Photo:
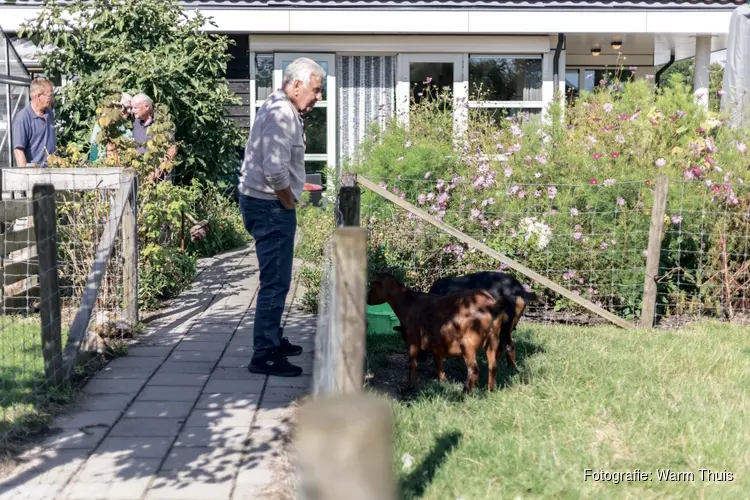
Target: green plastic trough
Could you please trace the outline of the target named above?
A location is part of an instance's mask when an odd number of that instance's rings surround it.
[[[388,304],[384,303],[385,304],[377,305],[367,306],[367,334],[390,334],[394,333],[394,327],[400,324],[398,319]]]

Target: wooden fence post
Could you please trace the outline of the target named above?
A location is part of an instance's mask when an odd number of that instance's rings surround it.
[[[137,214],[137,177],[132,175],[132,190],[127,199],[123,214],[122,229],[123,272],[124,306],[124,312],[127,324],[131,330],[137,326],[139,320],[138,297],[138,253],[136,212]]]
[[[61,332],[61,311],[58,275],[58,261],[56,231],[56,211],[55,188],[49,184],[35,184],[32,191],[34,227],[39,263],[41,334],[46,383],[54,387],[60,387],[64,381]]]
[[[668,194],[669,180],[667,176],[661,176],[656,179],[651,217],[644,282],[644,290],[640,323],[640,327],[650,328],[654,327],[657,293],[657,285],[656,281],[658,274],[665,216]]]
[[[366,254],[367,230],[363,228],[346,227],[337,229],[334,233],[333,244],[333,261],[334,285],[331,309],[331,342],[333,342],[335,391],[341,393],[356,393],[361,391],[364,381],[364,371],[366,320],[367,256]]]
[[[340,188],[338,202],[339,210],[341,213],[343,226],[360,226],[360,203],[361,189],[356,181],[356,174],[346,173],[342,175],[342,187]]]
[[[390,410],[386,402],[373,397],[358,395],[341,395],[309,401],[300,410],[295,439],[299,460],[301,499],[306,500],[395,500],[396,494],[391,455],[392,425]]]

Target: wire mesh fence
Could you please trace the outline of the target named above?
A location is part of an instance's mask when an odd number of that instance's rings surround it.
[[[568,289],[573,293],[631,322],[638,323],[642,308],[649,235],[654,204],[654,180],[591,179],[582,184],[520,184],[483,176],[471,178],[430,179],[428,174],[425,179],[369,179],[413,206]],[[746,311],[747,263],[747,191],[742,183],[717,185],[686,178],[670,182],[658,260],[656,312],[663,326],[705,316],[742,319]],[[541,301],[530,305],[525,316],[535,321],[592,324],[606,322],[569,299],[547,289],[443,231],[408,210],[367,189],[362,195],[361,223],[369,229],[368,260],[371,272],[390,270],[410,286],[426,291],[438,278],[484,271],[506,271],[536,291]]]
[[[68,181],[59,185],[62,189],[55,190],[52,185],[34,187],[34,199],[30,191],[5,193],[1,202],[5,223],[2,239],[3,299],[0,327],[0,438],[10,438],[45,421],[58,405],[67,402],[76,383],[100,365],[107,355],[117,352],[137,328],[137,246],[134,206],[135,188],[129,179],[105,183],[105,187],[95,188],[96,183],[69,172]]]

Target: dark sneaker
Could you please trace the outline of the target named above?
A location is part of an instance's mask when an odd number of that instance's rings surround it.
[[[287,338],[283,337],[281,340],[279,348],[279,353],[284,356],[295,356],[300,355],[303,351],[303,347],[291,344]]]
[[[252,373],[264,374],[273,376],[294,377],[301,375],[303,370],[299,367],[290,363],[285,356],[278,352],[274,352],[260,359],[253,359],[247,369]]]

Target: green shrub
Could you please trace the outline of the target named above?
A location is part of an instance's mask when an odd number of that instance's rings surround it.
[[[299,235],[299,240],[295,250],[295,256],[305,261],[297,276],[300,285],[304,287],[304,292],[302,298],[302,306],[305,311],[311,313],[317,313],[319,301],[325,250],[331,240],[334,227],[333,204],[326,204],[322,207],[316,207],[307,203],[297,209],[297,220]]]
[[[183,253],[179,248],[171,247],[165,247],[152,243],[140,249],[139,275],[139,288],[138,292],[139,305],[147,309],[156,309],[163,300],[176,296],[190,285],[196,274],[196,256],[191,253]]]
[[[447,223],[585,297],[629,318],[639,314],[654,184],[660,174],[671,178],[659,283],[661,311],[718,311],[723,284],[719,274],[724,254],[728,256],[734,301],[742,299],[745,263],[748,195],[743,183],[750,160],[747,131],[722,127],[721,117],[696,105],[689,89],[676,77],[662,89],[656,89],[651,78],[597,87],[593,93],[583,92],[575,104],[565,109],[564,119],[540,121],[521,115],[495,120],[487,113],[472,113],[463,147],[456,148],[449,132],[452,118],[445,115],[440,99],[413,105],[408,130],[394,120],[384,130],[369,137],[350,168]],[[363,195],[363,222],[371,229],[370,268],[396,268],[407,281],[424,289],[443,274],[503,268],[499,263],[409,217],[391,203],[369,192]],[[560,311],[572,305],[543,290],[545,301]],[[560,116],[562,111],[556,104],[548,110],[550,117]]]

